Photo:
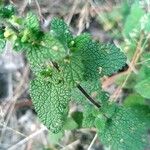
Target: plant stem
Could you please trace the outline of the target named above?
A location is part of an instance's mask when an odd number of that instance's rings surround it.
[[[77,87],[86,98],[93,104],[98,108],[100,108],[102,106],[94,100],[82,87],[82,86],[78,84]]]

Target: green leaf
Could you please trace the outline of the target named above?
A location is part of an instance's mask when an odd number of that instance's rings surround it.
[[[85,71],[85,80],[97,80],[99,78],[100,74],[99,67],[100,67],[99,60],[100,55],[99,51],[99,47],[97,43],[90,40],[91,41],[89,41],[84,45],[83,46],[81,50],[81,55],[83,60],[82,61],[84,65]]]
[[[73,37],[69,29],[69,28],[66,23],[62,20],[58,18],[53,18],[51,22],[51,26],[49,27],[51,27],[51,31],[52,35],[53,35],[63,44],[66,49],[70,43],[73,39]]]
[[[34,13],[29,12],[26,17],[25,20],[24,25],[25,23],[25,27],[27,27],[27,28],[32,30],[35,31],[39,31],[40,30],[40,26],[39,21],[37,17]]]
[[[94,105],[88,103],[88,100],[86,100],[83,104],[83,114],[82,127],[86,128],[90,128],[95,127],[95,122],[97,119],[97,117],[100,117],[99,110],[93,106]],[[91,91],[92,94],[90,95],[97,98],[95,99],[100,101],[101,108],[102,107],[101,109],[103,109],[103,108],[108,102],[108,94],[105,93],[107,92],[101,91],[96,93],[95,91],[94,93],[94,89],[92,93]],[[115,111],[115,107],[111,105],[113,107],[108,106],[109,110],[110,110],[108,114],[107,112],[106,114],[108,117],[113,115],[113,114]],[[101,113],[101,120],[102,118],[106,119],[105,116],[104,117]],[[105,108],[107,109],[106,106]],[[103,111],[105,111],[104,109]]]
[[[128,94],[127,98],[125,98],[124,102],[124,106],[129,106],[140,105],[144,105],[145,101],[143,97],[138,94],[134,93],[129,95]]]
[[[83,116],[83,112],[79,111],[74,111],[76,112],[72,112],[71,115],[71,116],[78,125],[78,128],[81,128],[82,124]]]
[[[80,83],[84,78],[83,79],[84,75],[83,77],[84,73],[84,67],[80,56],[72,55],[74,56],[71,56],[67,58],[64,59],[64,63],[63,61],[60,65],[60,69],[62,70],[63,77],[64,75],[64,79],[70,86],[71,87],[75,87],[77,83]]]
[[[140,60],[142,63],[142,65],[140,69],[139,70],[138,75],[137,73],[136,78],[137,82],[141,82],[141,81],[146,79],[146,78],[150,77],[150,53],[146,52],[144,53],[143,54],[143,55]]]
[[[45,47],[51,50],[49,50],[49,55],[51,55],[51,59],[54,61],[63,60],[61,59],[65,58],[66,55],[67,57],[67,51],[59,41],[60,40],[58,40],[51,35],[49,34],[45,34],[42,39],[42,43],[41,44]]]
[[[64,48],[60,42],[53,37],[49,35],[45,35],[44,39],[43,37],[43,43],[42,41],[41,45],[34,45],[29,48],[26,52],[27,57],[33,70],[37,71],[44,67],[44,68],[46,67],[48,67],[46,66],[50,64],[50,61],[54,61],[58,62],[57,61],[62,59],[66,56],[66,52]]]
[[[99,54],[100,52],[99,61],[98,59],[99,63],[99,64],[101,68],[100,70],[101,76],[108,75],[110,75],[117,72],[118,70],[123,69],[121,68],[125,65],[126,61],[126,57],[124,53],[118,48],[115,45],[111,44],[102,44],[100,45],[100,49]]]
[[[51,58],[51,56],[49,52],[49,49],[42,46],[34,46],[29,49],[28,50],[26,53],[27,58],[29,62],[31,68],[35,73],[43,69],[44,68],[45,68],[49,65]]]
[[[17,37],[17,38],[14,43],[13,48],[14,50],[18,52],[28,50],[26,49],[30,49],[30,46],[28,44],[21,42],[21,37]]]
[[[90,128],[94,127],[94,123],[98,113],[98,109],[95,109],[92,105],[88,104],[86,104],[84,105],[83,114],[82,127],[86,128]]]
[[[95,81],[91,82],[89,81],[85,81],[87,82],[83,82],[80,84],[85,91],[92,97],[96,100],[99,99],[100,94],[101,90],[100,81]],[[73,90],[72,88],[72,99],[79,103],[84,105],[88,102],[89,103],[87,99],[81,92],[78,88],[74,88]]]
[[[77,128],[78,126],[78,125],[74,120],[72,117],[68,117],[64,125],[64,130],[72,130]]]
[[[150,13],[148,13],[142,17],[141,22],[142,25],[140,26],[143,26],[144,31],[147,33],[149,33],[150,31]]]
[[[84,46],[85,45],[90,41],[92,40],[91,35],[87,33],[84,33],[80,35],[76,37],[75,37],[74,41],[74,45],[73,46],[76,52],[77,50],[80,51],[81,51]]]
[[[86,34],[84,34],[79,36],[74,40],[75,42],[74,46],[75,45],[74,49],[76,49],[75,52],[80,54],[82,57],[82,61],[84,65],[85,72],[84,76],[86,81],[87,80],[97,80],[100,76],[109,75],[110,75],[116,72],[124,66],[126,62],[126,58],[122,51],[114,45],[110,44],[101,44],[97,42],[91,40],[90,36]]]
[[[16,13],[15,7],[12,5],[5,5],[7,6],[2,5],[1,7],[0,5],[0,18],[9,18]]]
[[[97,127],[99,132],[99,136],[101,140],[101,142],[107,146],[109,146],[111,150],[144,150],[145,147],[148,146],[148,132],[147,134],[148,129],[150,126],[150,108],[148,111],[147,107],[143,106],[144,107],[136,107],[130,108],[132,107],[124,108],[126,107],[121,107],[117,109],[112,117],[106,120],[104,119],[97,119],[95,123]],[[147,112],[144,111],[146,110]]]
[[[56,133],[57,133],[62,129],[67,117],[68,109],[68,104],[70,100],[70,92],[67,86],[62,82],[57,81],[59,82],[58,83],[54,82],[54,83],[46,79],[38,78],[37,78],[31,82],[30,93],[36,112],[37,112],[38,116],[44,125],[49,128],[51,132]],[[50,80],[55,80],[53,79],[52,79]]]
[[[78,88],[74,88],[72,91],[72,99],[83,106],[83,112],[82,127],[89,128],[93,127],[94,126],[94,122],[97,114],[98,109],[95,109],[94,105],[90,103],[84,95],[80,92]],[[99,100],[101,103],[101,99],[99,99],[101,94],[101,90],[100,83],[97,81],[93,82],[83,82],[80,84],[84,89],[95,101]]]
[[[106,123],[107,119],[103,114],[99,113],[97,116],[96,118],[95,116],[94,125],[95,125],[97,129],[104,130],[105,128]]]
[[[143,30],[147,35],[150,31],[150,22],[149,24],[150,20],[150,13],[148,12],[146,13],[142,16],[140,20],[141,26],[141,30]]]
[[[111,102],[107,101],[109,102],[105,103],[105,106],[104,104],[102,108],[101,106],[100,112],[103,114],[104,114],[105,117],[110,118],[115,114],[118,107],[116,104],[116,103]]]
[[[62,137],[63,139],[64,133],[65,132],[61,131],[57,133],[55,133],[49,132],[48,137],[51,145],[53,145],[58,144],[61,139]]]
[[[130,13],[126,20],[125,27],[124,25],[124,30],[123,32],[126,37],[129,37],[129,33],[130,35],[133,31],[134,30],[136,29],[138,32],[139,34],[140,32],[139,33],[140,27],[140,20],[141,18],[144,14],[144,10],[142,10],[141,5],[140,6],[139,2],[135,2],[132,6]]]
[[[150,89],[150,77],[140,82],[135,85],[135,89],[139,94],[145,98],[150,99],[150,91],[149,93]]]

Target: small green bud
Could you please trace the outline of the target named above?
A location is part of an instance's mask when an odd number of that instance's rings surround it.
[[[4,37],[9,40],[14,41],[17,39],[17,36],[15,32],[11,29],[7,27],[6,26],[4,33]]]

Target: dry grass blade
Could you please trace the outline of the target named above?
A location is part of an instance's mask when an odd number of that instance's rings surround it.
[[[9,105],[10,105],[8,114],[5,121],[5,127],[3,127],[0,140],[1,142],[5,133],[6,128],[5,128],[7,125],[9,121],[15,107],[16,102],[17,100],[24,91],[26,89],[22,89],[22,87],[27,80],[29,72],[29,66],[27,65],[24,70],[22,79],[19,84],[16,90],[15,90],[13,98],[11,100]]]
[[[44,127],[34,133],[30,135],[24,139],[14,145],[7,149],[10,150],[15,150],[20,146],[26,143],[30,140],[32,139],[43,132],[47,130],[47,129],[48,128]]]
[[[91,150],[92,146],[93,146],[96,140],[98,135],[96,133],[95,135],[87,150]]]

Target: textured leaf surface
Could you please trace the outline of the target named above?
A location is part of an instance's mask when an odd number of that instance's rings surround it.
[[[99,51],[99,47],[97,43],[90,40],[89,42],[88,42],[84,45],[83,46],[81,50],[81,54],[82,56],[83,62],[85,69],[85,79],[89,80],[87,79],[93,80],[98,79],[100,75],[99,66],[100,68],[99,61],[100,54]]]
[[[33,70],[37,70],[41,68],[42,67],[47,67],[45,66],[43,65],[49,64],[50,61],[58,61],[58,60],[63,58],[64,56],[65,58],[66,52],[63,46],[57,41],[59,40],[57,40],[53,37],[49,35],[43,38],[45,38],[40,46],[33,46],[29,49],[27,51],[27,57],[30,63]]]
[[[78,83],[79,83],[83,80],[84,68],[83,64],[81,60],[81,57],[79,56],[74,56],[76,55],[72,56],[69,58],[64,59],[64,63],[60,64],[60,65],[62,72],[63,75],[66,82],[72,87],[73,87]]]
[[[86,128],[90,128],[94,127],[94,123],[97,115],[98,114],[98,110],[96,109],[91,105],[90,104],[86,104],[84,107],[83,114],[82,127]]]
[[[115,45],[107,44],[100,44],[96,42],[91,40],[89,36],[85,34],[78,36],[75,40],[75,48],[78,53],[82,56],[82,61],[84,65],[85,71],[85,79],[87,79],[94,80],[99,78],[99,76],[110,75],[113,73],[117,72],[120,69],[125,65],[126,59],[125,55],[121,52],[119,48],[118,49]]]
[[[78,88],[74,88],[76,89],[72,90],[72,99],[76,101],[77,103],[82,104],[83,108],[83,112],[82,127],[89,128],[94,126],[94,122],[98,111],[98,109],[95,109],[93,106],[81,92]],[[101,101],[100,99],[101,91],[100,83],[97,81],[93,82],[83,82],[81,83],[82,89],[83,87],[85,91],[96,101],[98,100]]]
[[[42,41],[42,45],[47,48],[49,49],[49,55],[51,55],[51,59],[54,61],[57,61],[62,59],[67,55],[67,51],[59,41],[55,38],[49,34],[47,34],[43,37]]]
[[[101,68],[101,73],[102,77],[104,75],[110,75],[116,72],[124,66],[126,62],[126,57],[123,52],[119,51],[121,50],[114,45],[112,44],[101,44],[100,47],[100,51],[99,64]]]
[[[133,150],[131,149],[138,150],[144,150],[144,147],[149,146],[147,142],[147,131],[150,126],[149,122],[148,121],[150,118],[150,113],[146,112],[145,114],[145,109],[150,112],[147,108],[143,107],[135,108],[136,107],[132,108],[129,107],[127,108],[122,107],[117,109],[116,110],[114,114],[111,118],[106,120],[100,118],[98,122],[98,120],[96,121],[96,125],[99,131],[99,135],[102,142],[104,144],[107,146],[109,146],[111,150]]]
[[[25,26],[30,29],[36,31],[38,31],[40,28],[39,21],[36,15],[30,12],[31,13],[28,13],[25,19]]]
[[[138,93],[145,98],[150,99],[150,77],[136,84],[135,88]]]
[[[73,37],[69,29],[69,28],[66,23],[62,20],[58,18],[53,18],[51,22],[51,33],[63,44],[66,49],[67,47],[73,38]]]
[[[31,82],[31,97],[36,111],[38,115],[38,116],[44,125],[46,125],[52,132],[57,133],[62,129],[67,116],[68,110],[68,105],[70,98],[70,92],[67,87],[67,86],[62,83],[56,84],[54,84],[48,81],[43,79],[37,78]]]
[[[98,81],[89,82],[91,81],[85,81],[87,82],[83,82],[80,84],[88,94],[92,97],[94,98],[92,99],[99,99],[101,89],[100,84],[100,82]],[[83,104],[84,105],[85,103],[89,103],[86,99],[86,97],[80,92],[78,88],[74,88],[72,91],[72,99],[78,102],[79,103]]]

